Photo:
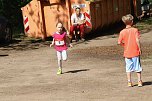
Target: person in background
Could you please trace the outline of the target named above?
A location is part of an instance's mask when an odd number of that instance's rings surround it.
[[[76,35],[75,36],[76,41],[80,40],[79,39],[78,35],[80,34],[80,38],[84,41],[84,32],[85,22],[85,18],[83,13],[81,13],[81,9],[78,5],[75,9],[75,13],[72,14],[71,19],[71,23],[72,25],[70,27],[70,36],[74,37],[72,36]]]

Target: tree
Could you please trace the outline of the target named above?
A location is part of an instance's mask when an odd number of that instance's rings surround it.
[[[19,32],[21,28],[22,30],[23,28],[23,26],[22,21],[23,23],[22,19],[23,21],[22,16],[21,7],[25,6],[25,5],[31,1],[32,0],[0,0],[0,16],[4,16],[7,20],[8,18],[8,20],[13,27],[13,28],[15,32]]]

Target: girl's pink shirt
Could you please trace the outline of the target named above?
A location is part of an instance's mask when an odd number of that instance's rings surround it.
[[[57,32],[55,32],[52,37],[55,39],[53,40],[64,40],[65,44],[61,46],[57,46],[57,45],[54,46],[57,51],[60,51],[67,50],[66,41],[66,32],[60,33],[62,34],[58,34]]]

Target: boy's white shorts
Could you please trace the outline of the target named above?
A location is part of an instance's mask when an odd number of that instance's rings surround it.
[[[140,59],[138,55],[137,57],[129,58],[125,58],[126,66],[126,72],[141,72],[142,70],[141,64],[140,63]]]
[[[64,51],[57,51],[57,56],[58,60],[67,60],[67,54],[66,50],[62,50]]]

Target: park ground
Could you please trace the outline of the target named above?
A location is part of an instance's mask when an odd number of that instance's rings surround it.
[[[20,41],[16,41],[16,43],[6,46],[0,47],[0,101],[152,101],[152,38],[152,31],[142,32],[141,33],[141,39],[142,49],[141,62],[143,70],[142,76],[144,87],[137,87],[137,78],[134,72],[132,76],[134,87],[127,87],[127,82],[125,70],[125,65],[124,60],[122,56],[123,52],[123,48],[117,45],[118,34],[97,37],[90,40],[86,40],[85,42],[72,43],[74,47],[68,49],[68,60],[65,62],[63,62],[63,75],[56,75],[57,69],[57,64],[56,53],[54,49],[49,47],[49,42],[35,42],[31,42],[24,40],[24,42]]]

